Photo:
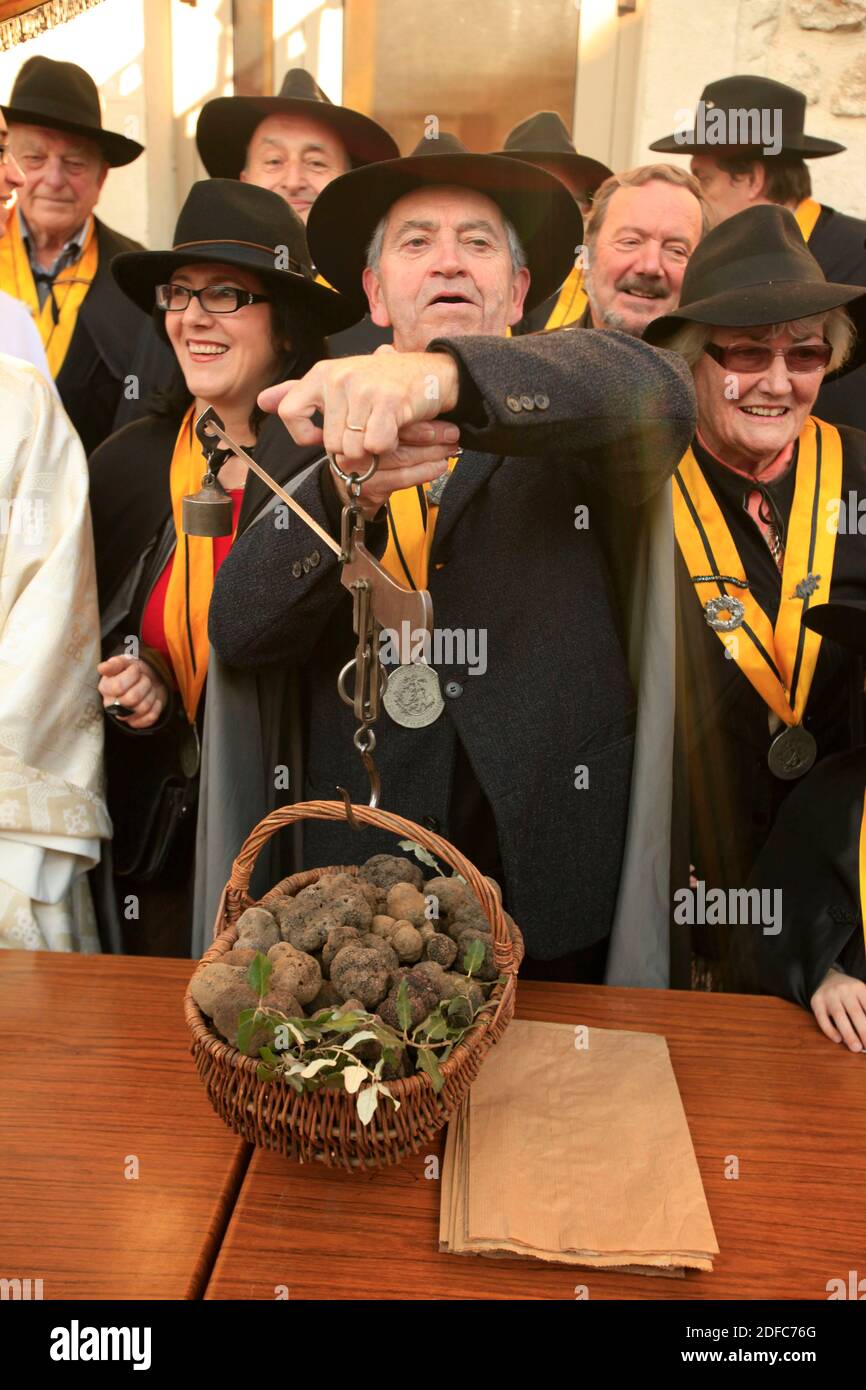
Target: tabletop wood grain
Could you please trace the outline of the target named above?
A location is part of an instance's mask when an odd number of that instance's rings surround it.
[[[527,983],[519,986],[519,1017],[661,1033],[667,1038],[721,1252],[712,1273],[693,1272],[680,1279],[606,1273],[527,1261],[438,1253],[439,1182],[425,1177],[425,1155],[415,1156],[394,1169],[356,1176],[314,1165],[300,1166],[260,1149],[254,1153],[206,1291],[206,1299],[574,1299],[576,1286],[585,1285],[590,1299],[827,1299],[827,1281],[866,1271],[866,1055],[855,1055],[823,1038],[810,1015],[792,1005],[770,998]],[[441,1157],[442,1143],[429,1150]]]
[[[42,1278],[44,1299],[175,1299],[200,1297],[241,1181],[249,1150],[213,1113],[193,1066],[183,1011],[183,997],[192,961],[0,950],[0,1278]]]

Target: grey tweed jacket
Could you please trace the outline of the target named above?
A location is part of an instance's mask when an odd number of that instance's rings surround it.
[[[507,905],[524,932],[528,953],[549,959],[594,943],[610,932],[617,900],[628,820],[637,702],[630,674],[645,668],[631,626],[642,529],[653,507],[662,511],[668,480],[694,433],[695,407],[690,374],[681,359],[621,333],[567,331],[510,340],[470,336],[430,344],[455,356],[462,376],[457,411],[464,451],[443,495],[431,556],[429,585],[437,629],[486,630],[487,667],[483,674],[455,661],[437,667],[445,697],[445,713],[425,729],[404,729],[382,712],[377,753],[385,807],[448,834],[456,742],[459,738],[495,817]],[[216,577],[210,615],[212,647],[227,665],[253,671],[293,662],[301,671],[304,694],[304,786],[291,799],[333,799],[338,782],[364,803],[370,791],[351,741],[356,721],[336,693],[337,674],[354,652],[350,604],[333,554],[292,513],[287,526],[264,519],[239,538]],[[304,860],[308,868],[396,850],[393,838],[368,829],[362,835],[336,824],[309,821],[304,825]],[[299,502],[330,531],[321,470],[314,470],[295,491]],[[658,784],[669,800],[670,766]]]

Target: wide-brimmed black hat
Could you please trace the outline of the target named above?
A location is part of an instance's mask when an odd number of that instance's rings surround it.
[[[228,179],[210,179],[193,184],[178,217],[171,250],[121,253],[110,262],[113,276],[124,293],[147,314],[155,308],[155,286],[167,282],[173,271],[184,265],[205,262],[223,263],[255,272],[264,282],[269,294],[286,302],[301,303],[315,317],[325,335],[356,323],[361,315],[356,302],[351,302],[315,280],[301,220],[279,195],[257,186]]]
[[[436,185],[460,186],[488,196],[514,226],[523,247],[532,280],[526,300],[527,310],[544,301],[561,286],[573,266],[577,248],[583,241],[583,222],[575,200],[556,176],[525,162],[509,159],[499,154],[471,154],[455,136],[441,131],[436,139],[422,138],[410,156],[348,172],[327,185],[314,203],[307,226],[309,244],[317,269],[331,284],[347,294],[359,294],[368,246],[379,222],[398,198],[415,190]]]
[[[756,205],[729,217],[706,235],[693,253],[685,270],[678,309],[651,322],[644,331],[644,340],[661,347],[684,322],[696,322],[716,326],[744,328],[785,322],[825,312],[866,295],[866,287],[827,281],[815,257],[809,251],[793,213],[778,205]]]
[[[612,171],[601,162],[579,153],[570,138],[566,126],[557,112],[540,110],[515,126],[507,135],[502,149],[493,152],[533,164],[542,161],[545,166],[553,166],[581,181],[587,193],[592,193],[607,178],[612,176]]]
[[[73,63],[53,60],[42,56],[32,56],[19,70],[8,102],[1,106],[8,124],[23,123],[52,128],[87,137],[99,146],[106,162],[114,168],[132,163],[145,149],[140,143],[102,127],[98,90],[92,78],[85,70]]]
[[[809,607],[802,617],[803,625],[847,648],[866,655],[866,601],[847,599],[831,601]]]
[[[216,98],[204,104],[197,123],[196,142],[200,156],[210,176],[237,178],[245,165],[249,141],[260,122],[270,115],[281,114],[312,118],[331,128],[343,144],[354,167],[393,158],[399,155],[399,149],[390,134],[372,119],[352,109],[332,103],[307,70],[296,68],[286,72],[279,93],[275,97],[241,96]]]
[[[846,147],[834,141],[806,135],[804,131],[806,104],[805,94],[792,87],[769,78],[750,75],[737,75],[710,83],[703,90],[700,100],[707,113],[721,109],[725,114],[724,131],[752,134],[752,123],[741,119],[738,114],[744,111],[759,111],[779,112],[781,124],[781,147],[775,154],[808,158],[819,158],[843,152]],[[650,144],[649,148],[657,152],[687,154],[702,152],[711,154],[733,149],[763,153],[767,143],[762,139],[732,140],[728,143],[713,144],[705,141],[700,122],[696,121],[691,131],[668,135]],[[716,117],[708,125],[708,130],[714,129]]]

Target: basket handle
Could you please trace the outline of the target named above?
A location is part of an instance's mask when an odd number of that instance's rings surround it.
[[[354,805],[351,810],[358,821],[391,832],[395,835],[415,840],[461,875],[475,894],[490,925],[494,941],[494,955],[497,966],[504,971],[514,969],[514,947],[498,897],[487,880],[450,842],[412,821],[390,812],[364,805]],[[260,851],[279,829],[305,819],[333,820],[346,823],[346,804],[334,801],[310,801],[282,807],[270,813],[250,832],[233,864],[225,895],[226,919],[232,924],[249,903],[248,890],[251,875]]]

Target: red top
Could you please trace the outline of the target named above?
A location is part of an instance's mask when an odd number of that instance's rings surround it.
[[[164,614],[166,595],[174,563],[173,551],[152,590],[143,613],[141,632],[142,643],[160,653],[171,667],[171,659],[165,635]],[[232,500],[233,518],[232,535],[213,538],[213,566],[215,575],[229,552],[236,532],[245,488],[228,489]]]

